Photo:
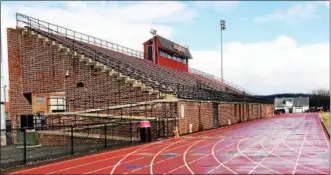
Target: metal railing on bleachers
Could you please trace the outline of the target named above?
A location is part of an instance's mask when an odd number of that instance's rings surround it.
[[[140,58],[143,58],[143,52],[139,51],[123,46],[114,43],[98,38],[79,32],[60,26],[53,24],[28,16],[18,13],[16,14],[17,24],[18,27],[19,23],[23,23],[27,24],[31,26],[35,24],[37,24],[38,27],[39,25],[39,29],[45,29],[45,28],[41,26],[47,26],[47,30],[44,31],[48,32],[51,30],[55,31],[59,33],[65,34],[66,37],[76,40],[88,43],[88,44],[92,44],[105,48],[109,49],[126,54],[132,56]]]

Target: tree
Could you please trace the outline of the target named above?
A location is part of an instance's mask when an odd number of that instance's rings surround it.
[[[312,91],[313,96],[314,95],[329,96],[330,96],[330,90],[325,89],[321,88],[317,89],[316,89]]]

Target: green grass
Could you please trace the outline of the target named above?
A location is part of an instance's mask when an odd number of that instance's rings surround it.
[[[330,113],[325,112],[321,112],[320,115],[321,118],[323,122],[326,127],[327,130],[330,134]]]

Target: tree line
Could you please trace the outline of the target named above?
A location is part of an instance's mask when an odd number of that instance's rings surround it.
[[[262,98],[266,98],[272,100],[275,98],[284,98],[303,97],[309,97],[309,104],[310,108],[314,108],[322,107],[324,111],[330,111],[330,90],[319,88],[321,89],[315,89],[311,91],[312,92],[308,94],[300,93],[284,93],[280,94],[264,95],[260,95],[256,97]]]

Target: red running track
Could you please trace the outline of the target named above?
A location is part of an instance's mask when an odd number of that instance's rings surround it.
[[[103,153],[50,164],[14,172],[11,174],[208,174],[301,174],[329,174],[329,140],[324,130],[316,113],[304,113],[300,114],[283,115],[265,119],[256,120],[222,128],[193,134],[186,136],[166,140]]]

